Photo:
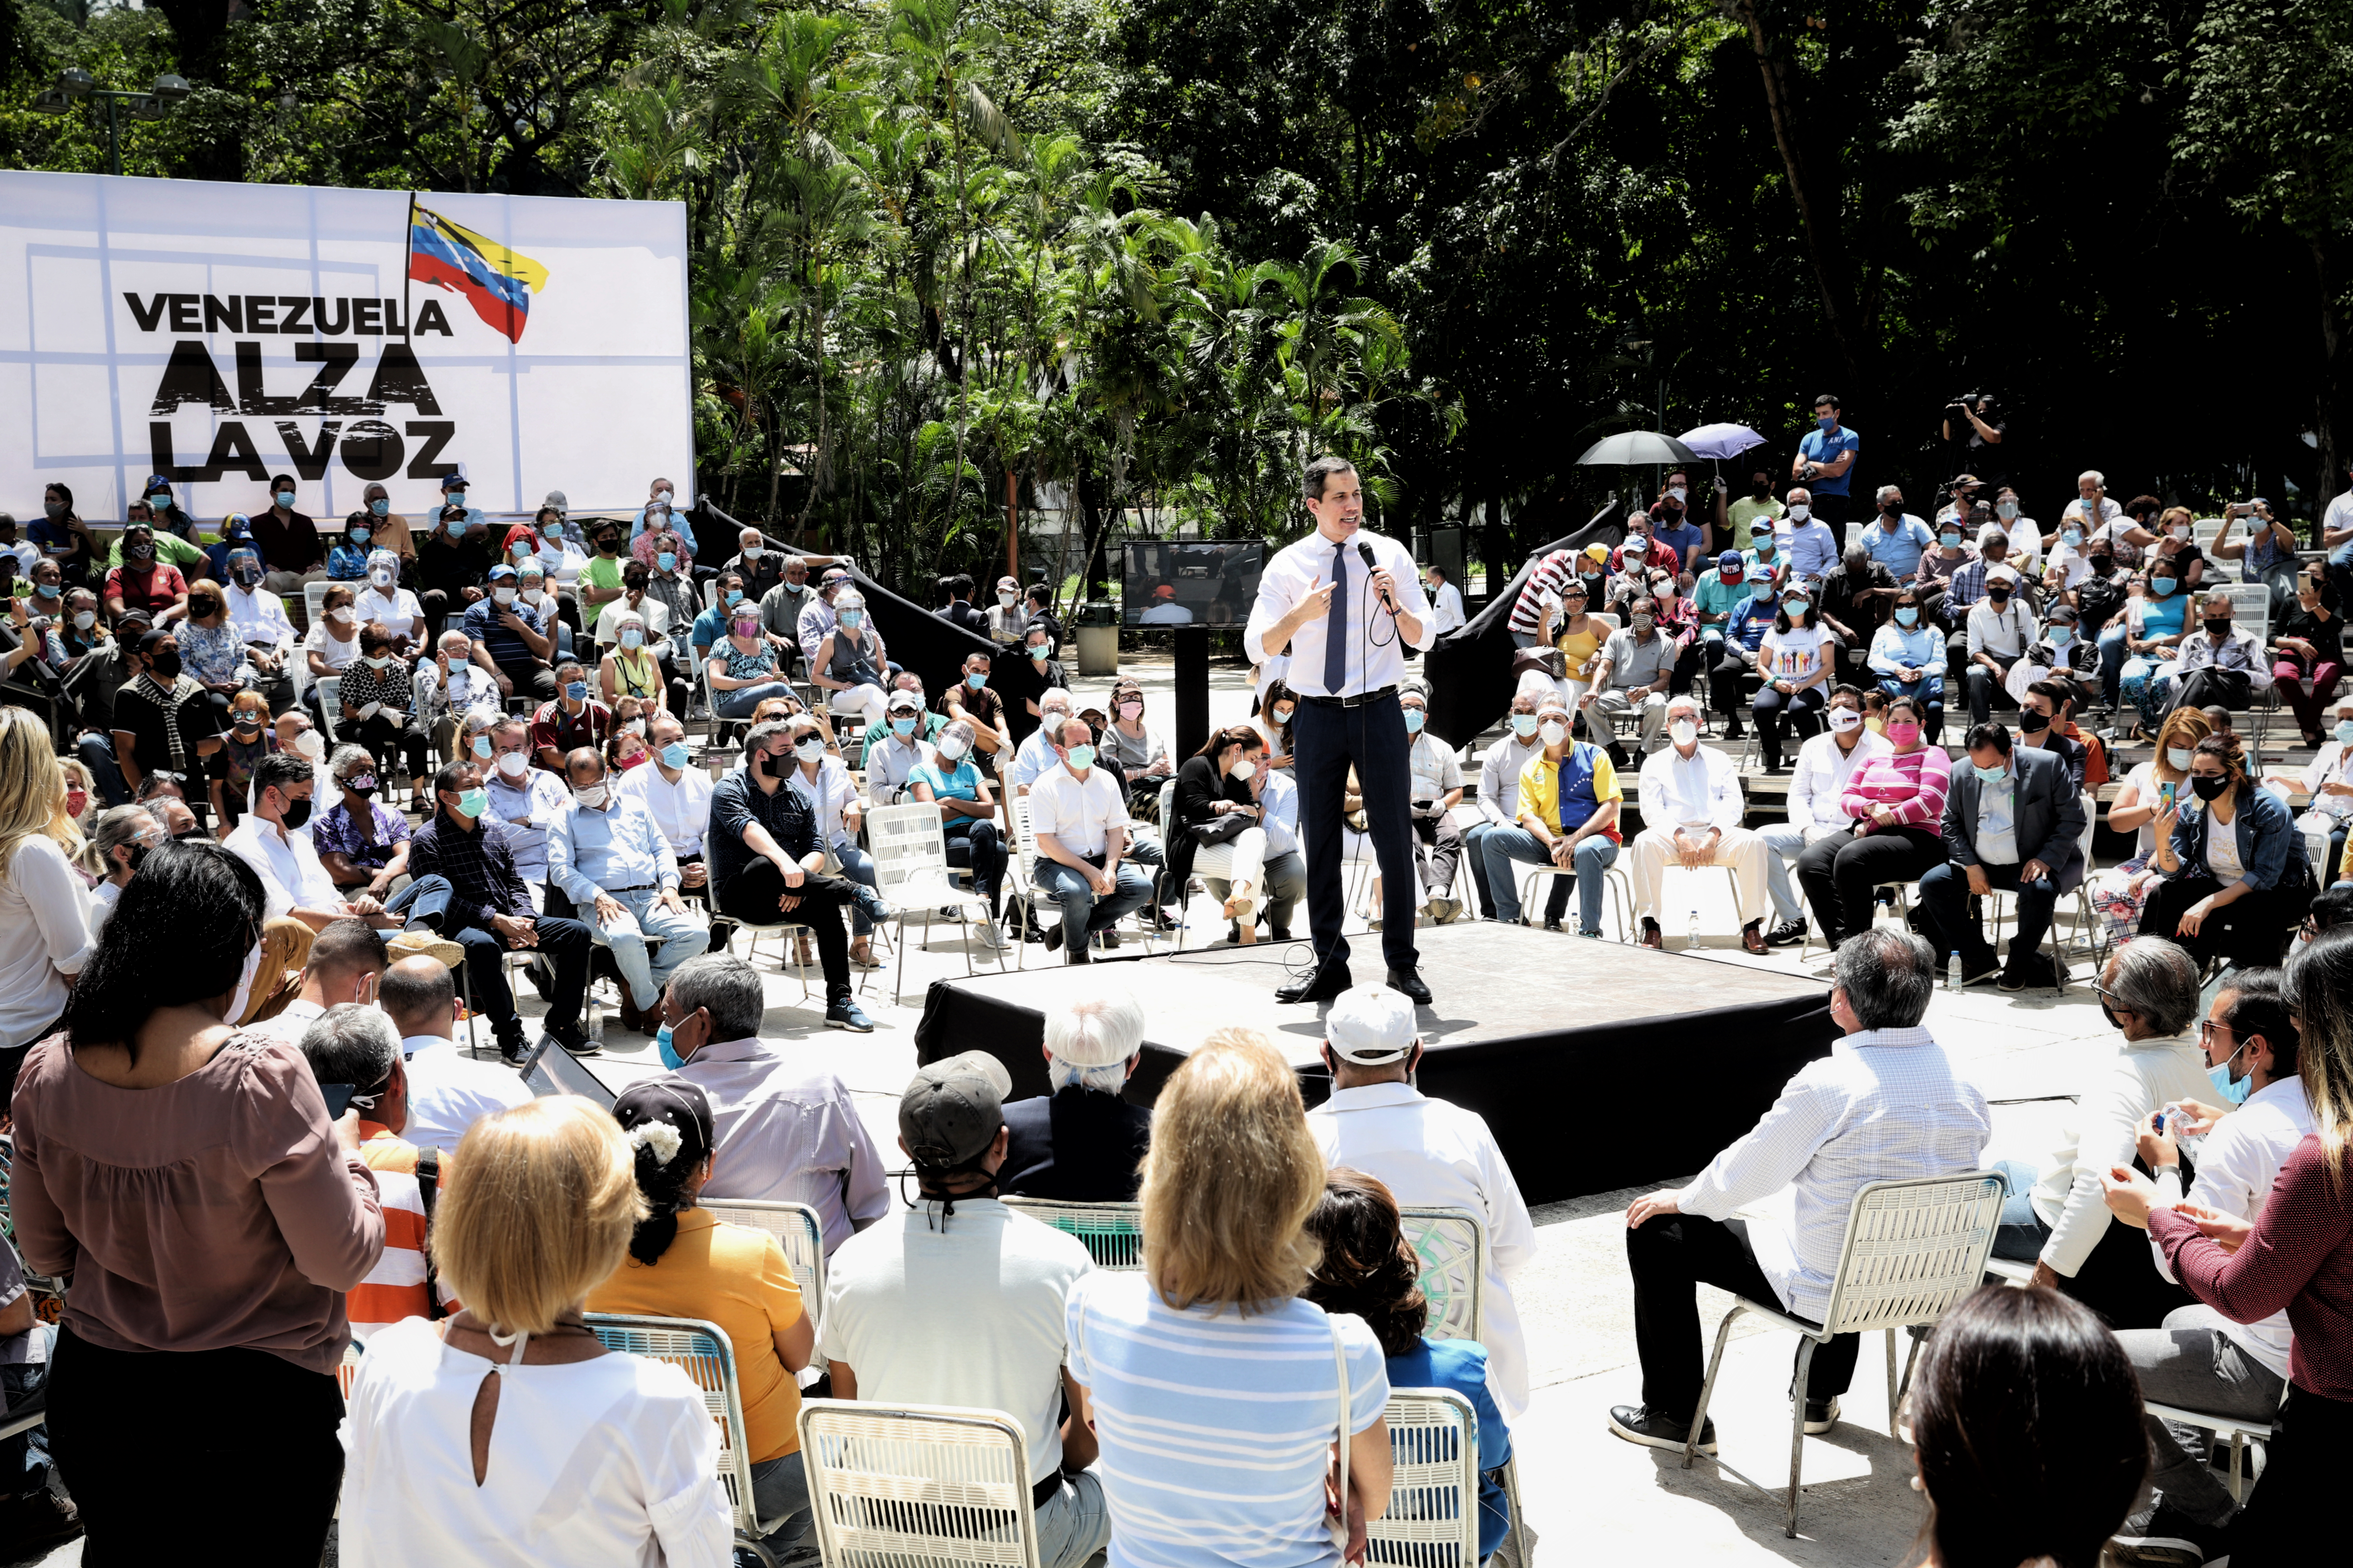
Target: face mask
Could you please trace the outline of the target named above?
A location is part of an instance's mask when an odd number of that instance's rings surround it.
[[[1909,627],[1916,624],[1919,613],[1915,606],[1898,606],[1894,611],[1894,617],[1899,626]]]
[[[1948,530],[1941,531],[1939,536],[1940,543],[1947,548],[1957,547],[1961,542],[1961,534],[1957,531]]]
[[[1810,601],[1802,598],[1784,600],[1785,611],[1792,620],[1802,617],[1810,607]]]
[[[739,589],[729,589],[724,592],[723,598],[724,604],[731,607],[741,602],[744,596],[743,591]]]
[[[1556,721],[1542,724],[1539,733],[1546,748],[1558,747],[1567,737],[1567,728]]]
[[[362,773],[353,775],[343,782],[343,787],[349,792],[364,796],[372,795],[377,787],[378,782],[373,774]]]
[[[2227,775],[2207,776],[2192,773],[2189,781],[2194,794],[2202,801],[2212,802],[2232,787],[2232,781]]]
[[[458,814],[477,821],[487,813],[489,803],[486,790],[479,786],[462,792],[455,808]]]
[[[173,500],[168,493],[157,493],[148,496],[147,500],[152,510],[159,516],[170,509]],[[48,503],[49,516],[60,516],[66,509],[61,503]]]
[[[1671,724],[1669,731],[1671,740],[1678,747],[1690,745],[1695,742],[1697,736],[1696,727],[1690,721],[1677,721]]]
[[[753,619],[744,619],[733,622],[733,635],[741,638],[749,639],[758,637],[760,631],[760,622]]]
[[[2052,721],[2051,716],[2031,710],[2021,711],[2020,727],[2022,732],[2030,736],[2041,734],[2050,728]]]
[[[2208,617],[2201,620],[2201,626],[2210,637],[2219,641],[2228,637],[2233,621],[2229,617]]]
[[[471,745],[471,749],[476,758],[487,760],[492,755],[493,747],[491,739],[486,735],[476,735]]]
[[[1092,745],[1081,745],[1068,749],[1067,763],[1071,770],[1082,772],[1092,767],[1097,751]]]
[[[742,550],[743,556],[745,560],[756,562],[764,553],[764,546],[754,544],[744,546]]]
[[[1685,501],[1687,498],[1687,487],[1676,486],[1669,489],[1667,492],[1668,497],[1679,503]]]
[[[2097,554],[2085,557],[2092,575],[2106,577],[2113,571],[2113,556],[2102,554]]]
[[[371,668],[381,670],[394,666],[398,662],[395,658],[388,656],[365,658],[363,661]]]
[[[591,809],[602,808],[608,797],[609,787],[607,784],[600,782],[592,785],[575,786],[573,792],[575,798],[582,806]]]
[[[1882,502],[1881,507],[1882,515],[1891,519],[1896,519],[1901,517],[1903,510],[1903,502],[1899,500]]]
[[[600,554],[608,556],[617,553],[618,549],[618,540],[608,535],[598,539],[595,544]]]
[[[395,574],[390,569],[378,568],[370,572],[370,582],[379,590],[388,590],[394,582]]]
[[[97,615],[92,611],[82,611],[75,614],[73,617],[73,624],[77,630],[87,631],[94,626]]]
[[[988,679],[987,671],[967,672],[965,678],[966,683],[971,689],[977,690],[984,689]]]
[[[563,689],[564,694],[568,700],[577,702],[586,700],[588,693],[588,689],[585,682],[575,681],[566,683]]]
[[[1009,608],[1016,603],[1018,595],[1011,592],[1000,591],[997,596],[1000,605]]]
[[[1826,432],[1833,428],[1837,422],[1837,416],[1817,416],[1818,428]]]
[[[2353,746],[2353,721],[2341,721],[2335,726],[2334,736],[2342,744]]]
[[[643,631],[637,628],[625,628],[619,635],[620,645],[627,648],[634,649],[641,647],[644,639]]]
[[[492,591],[495,602],[501,605],[511,605],[517,596],[517,590],[508,586],[497,586]]]
[[[498,773],[511,779],[519,779],[524,774],[529,765],[528,756],[522,751],[506,752],[499,757],[496,764]],[[478,742],[478,750],[488,743],[485,739]]]
[[[2007,584],[1989,588],[1988,595],[1989,602],[1998,610],[2006,605],[2010,596],[2010,590]]]
[[[655,1041],[659,1058],[666,1069],[675,1072],[682,1068],[686,1061],[675,1050],[671,1027],[664,1023],[658,1031]]]
[[[825,747],[822,739],[814,736],[802,740],[795,746],[794,753],[798,760],[804,763],[816,763],[821,760],[825,754]]]
[[[1638,633],[1648,632],[1654,628],[1655,617],[1650,616],[1635,615],[1630,617],[1631,629]]]
[[[863,614],[861,610],[851,609],[839,612],[839,620],[844,627],[855,630],[862,625]]]
[[[913,717],[901,717],[891,719],[891,728],[896,735],[904,736],[913,734],[919,721]]]
[[[1524,738],[1533,735],[1536,732],[1539,721],[1535,714],[1512,714],[1510,722],[1514,732]]]
[[[1887,722],[1885,729],[1886,738],[1895,746],[1908,748],[1916,743],[1920,737],[1921,726],[1917,721],[1909,720],[1894,720]]]
[[[1143,705],[1141,701],[1130,701],[1120,704],[1119,710],[1122,719],[1132,721],[1140,720],[1143,712]]]
[[[234,726],[238,732],[248,734],[259,731],[264,721],[259,714],[248,710],[240,712],[236,716]]]
[[[2073,628],[2062,626],[2054,626],[2047,629],[2047,639],[2054,650],[2066,648],[2073,642],[2074,635]]]
[[[656,490],[653,495],[656,501],[666,507],[673,500],[674,491],[670,487],[665,486]]]
[[[670,572],[675,570],[678,561],[678,557],[675,552],[661,552],[657,554],[657,565],[662,572]]]
[[[207,600],[192,599],[189,605],[191,617],[197,620],[207,620],[219,612],[218,603]]]
[[[278,506],[290,510],[294,504],[296,498],[295,491],[276,491],[275,500]]]
[[[1981,782],[1988,784],[2000,784],[2006,776],[2007,770],[2006,765],[1990,767],[1972,764],[1973,771]]]
[[[364,545],[372,536],[372,531],[364,527],[357,527],[347,530],[349,541],[354,545]]]
[[[128,547],[126,553],[132,559],[142,561],[150,560],[154,554],[154,547],[150,543],[136,543]]]
[[[1831,710],[1829,716],[1830,726],[1832,731],[1842,733],[1849,732],[1861,727],[1862,720],[1860,710],[1846,707],[1840,707]]]
[[[2070,529],[2063,531],[2062,539],[2063,543],[2072,547],[2081,544],[2083,538],[2081,529]]]
[[[1752,483],[1752,495],[1757,500],[1769,500],[1771,489],[1770,479]]]
[[[237,583],[249,590],[259,584],[262,575],[258,567],[248,566],[238,568],[232,574]]]
[[[305,730],[299,734],[293,744],[294,751],[304,758],[315,761],[324,753],[324,739],[316,730]]]
[[[1033,662],[1043,664],[1048,658],[1050,651],[1049,645],[1033,645],[1026,650]]]
[[[282,816],[283,826],[290,831],[301,827],[309,819],[312,804],[307,796],[291,800],[285,805]]]
[[[2005,501],[1996,504],[1996,514],[2005,521],[2014,520],[2019,514],[2019,505],[2013,501]]]
[[[1295,710],[1288,708],[1281,708],[1274,710],[1274,721],[1279,725],[1287,725],[1291,722],[1293,715]]]
[[[2160,598],[2168,596],[2174,592],[2176,585],[2176,579],[2169,576],[2155,576],[2150,579],[2150,590],[2153,595]]]
[[[1404,725],[1409,733],[1418,733],[1422,730],[1425,721],[1424,711],[1418,710],[1405,710],[1403,713]]]
[[[942,738],[936,749],[944,761],[953,762],[960,760],[969,749],[969,742],[958,738]]]
[[[67,797],[67,812],[69,816],[79,818],[87,808],[89,800],[88,792],[78,789],[69,789]]]
[[[1771,583],[1767,581],[1759,581],[1751,584],[1752,598],[1760,601],[1770,600],[1775,591]]]
[[[2191,534],[2191,529],[2189,525],[2184,524],[2177,524],[2172,527],[2169,531],[2172,537],[2178,540],[2182,540],[2189,538]]]
[[[154,674],[166,683],[175,679],[181,672],[182,663],[180,655],[175,651],[160,651],[151,657],[151,662]]]
[[[515,561],[521,562],[531,558],[534,552],[534,546],[528,541],[518,541],[512,546],[511,553]]]
[[[467,491],[462,488],[456,488],[445,491],[445,501],[448,504],[461,506],[465,504]]]
[[[1810,517],[1810,507],[1804,503],[1793,503],[1788,507],[1788,514],[1793,521],[1801,522],[1805,521]]]

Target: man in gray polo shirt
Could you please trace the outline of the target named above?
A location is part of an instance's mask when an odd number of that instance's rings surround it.
[[[1644,595],[1630,603],[1628,626],[1609,636],[1590,675],[1592,687],[1580,700],[1580,707],[1588,716],[1588,739],[1606,745],[1614,765],[1625,767],[1629,761],[1621,746],[1606,732],[1591,734],[1594,714],[1606,718],[1638,710],[1641,742],[1645,753],[1655,752],[1665,744],[1665,708],[1676,656],[1676,644],[1656,629],[1656,601]]]

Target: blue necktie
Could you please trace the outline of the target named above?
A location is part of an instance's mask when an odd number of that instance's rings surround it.
[[[1345,678],[1344,637],[1346,624],[1347,593],[1344,558],[1346,543],[1343,542],[1335,547],[1333,569],[1334,590],[1327,617],[1323,680],[1326,696],[1342,696]]]

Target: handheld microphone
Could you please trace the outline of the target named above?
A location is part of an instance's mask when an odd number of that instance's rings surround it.
[[[1375,554],[1367,542],[1359,538],[1357,542],[1357,552],[1369,571],[1377,570]],[[1391,610],[1393,616],[1396,613],[1396,606],[1392,598],[1385,593],[1382,597],[1383,605]]]

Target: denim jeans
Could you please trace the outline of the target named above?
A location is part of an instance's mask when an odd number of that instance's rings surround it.
[[[608,948],[636,1005],[641,1010],[657,1007],[671,973],[688,958],[704,951],[709,942],[706,925],[691,911],[673,910],[660,902],[659,892],[643,889],[607,894],[622,906],[623,912],[612,921],[594,921],[594,904],[578,911],[591,920],[595,942]]]
[[[1107,895],[1097,896],[1085,875],[1062,862],[1041,858],[1037,861],[1037,880],[1059,903],[1066,952],[1083,956],[1090,933],[1113,925],[1119,918],[1145,905],[1151,898],[1152,881],[1146,873],[1124,861],[1115,871],[1113,889]],[[1101,856],[1090,858],[1100,870]]]
[[[2111,709],[2116,708],[2119,700],[2121,673],[2126,656],[2127,625],[2120,613],[2114,622],[2101,630],[2097,638],[2100,664],[2103,702]]]
[[[813,1522],[803,1454],[797,1451],[751,1465],[754,1514],[761,1522],[782,1517],[784,1521],[762,1539],[762,1543],[779,1557],[806,1535]]]
[[[1039,1568],[1078,1568],[1108,1545],[1112,1525],[1101,1480],[1092,1470],[1065,1475],[1060,1489],[1035,1512]]]
[[[1510,922],[1521,919],[1521,905],[1513,864],[1550,865],[1552,859],[1541,841],[1524,828],[1497,826],[1481,837],[1489,882],[1498,919]],[[1578,842],[1572,855],[1573,882],[1578,897],[1580,930],[1597,933],[1601,928],[1605,889],[1604,873],[1619,858],[1620,847],[1605,836],[1597,833]]]
[[[790,683],[778,679],[717,693],[715,706],[716,714],[723,719],[736,720],[748,718],[761,701],[773,697],[795,696]]]
[[[1778,920],[1786,922],[1800,921],[1805,911],[1790,876],[1789,864],[1809,846],[1804,829],[1791,823],[1769,824],[1757,830],[1767,851],[1766,865],[1767,894]]]
[[[2036,1263],[2052,1233],[2034,1210],[2029,1197],[2039,1176],[2039,1167],[2024,1162],[2001,1161],[1992,1167],[2002,1176],[2007,1193],[1990,1255],[2006,1261]]]

